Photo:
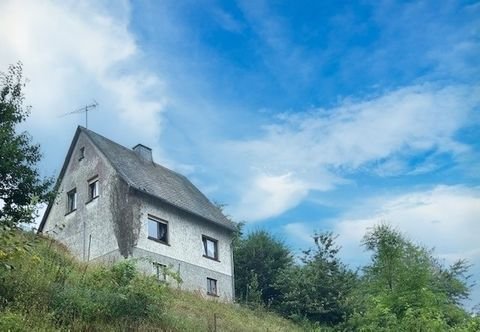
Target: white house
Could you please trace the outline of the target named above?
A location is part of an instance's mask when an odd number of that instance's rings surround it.
[[[96,261],[113,262],[125,258],[138,258],[138,266],[143,272],[156,274],[160,279],[165,278],[162,267],[166,266],[178,273],[183,281],[180,287],[190,290],[198,290],[205,294],[225,300],[232,300],[234,296],[233,277],[232,238],[235,227],[187,178],[154,162],[150,148],[139,144],[131,150],[83,127],[78,127],[71,144],[57,182],[58,192],[54,202],[48,206],[38,231],[49,235],[63,243],[79,258],[85,261]]]

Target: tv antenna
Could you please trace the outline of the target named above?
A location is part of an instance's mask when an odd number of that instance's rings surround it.
[[[93,99],[93,103],[80,108],[75,110],[74,111],[63,114],[62,116],[65,116],[73,114],[85,113],[85,126],[88,130],[88,112],[93,110],[99,105],[97,101]]]

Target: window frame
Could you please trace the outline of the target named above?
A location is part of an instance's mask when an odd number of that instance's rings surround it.
[[[169,226],[168,221],[155,217],[151,215],[148,215],[147,220],[147,238],[151,240],[162,244],[169,245]],[[159,231],[160,224],[164,225],[166,226],[166,230],[165,241],[159,238],[154,237],[150,236],[149,229],[149,223],[150,221],[155,222],[157,225],[157,233],[161,233]]]
[[[202,235],[203,255],[203,257],[213,260],[220,262],[219,261],[219,255],[218,244],[218,240],[209,236],[205,235]],[[207,245],[208,241],[213,242],[214,244],[214,256],[209,256],[208,253],[208,247]]]
[[[78,194],[76,188],[74,188],[67,192],[67,210],[66,214],[69,214],[77,210],[77,196]],[[73,199],[70,198],[73,197]]]
[[[218,297],[218,280],[208,277],[207,278],[207,295]],[[210,291],[212,290],[211,287],[212,283],[214,286],[214,292]]]
[[[156,279],[160,282],[167,282],[167,275],[166,268],[167,270],[167,265],[161,263],[155,262],[153,262],[154,271],[156,276]]]
[[[86,203],[86,204],[90,202],[99,197],[99,180],[98,176],[96,176],[87,181],[88,183],[87,190],[88,196],[88,200]],[[95,190],[96,196],[92,196],[91,187],[93,185],[95,185]]]

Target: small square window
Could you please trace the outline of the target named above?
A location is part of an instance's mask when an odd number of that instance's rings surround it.
[[[204,257],[210,258],[216,260],[218,260],[218,242],[217,240],[204,235],[202,237],[204,253],[203,252]]]
[[[165,282],[167,281],[167,274],[166,272],[167,266],[163,264],[158,263],[154,262],[156,263],[153,263],[154,271],[155,274],[157,279],[160,281]]]
[[[207,294],[210,295],[218,296],[217,281],[217,280],[211,278],[207,278]]]
[[[168,224],[166,221],[155,218],[149,215],[148,220],[148,238],[165,244],[168,244]]]
[[[76,210],[76,199],[77,197],[76,188],[67,193],[67,213],[69,213]]]
[[[78,160],[80,161],[85,158],[85,147],[81,147],[79,151],[79,156]]]
[[[96,178],[94,179],[89,181],[88,188],[88,200],[90,201],[98,197],[99,195],[99,185],[98,178]]]

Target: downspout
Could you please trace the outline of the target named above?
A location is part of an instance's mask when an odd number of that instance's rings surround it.
[[[230,244],[231,260],[231,265],[232,283],[232,302],[235,302],[236,297],[235,296],[235,275],[234,264],[234,260],[233,243],[234,239],[233,237]]]

